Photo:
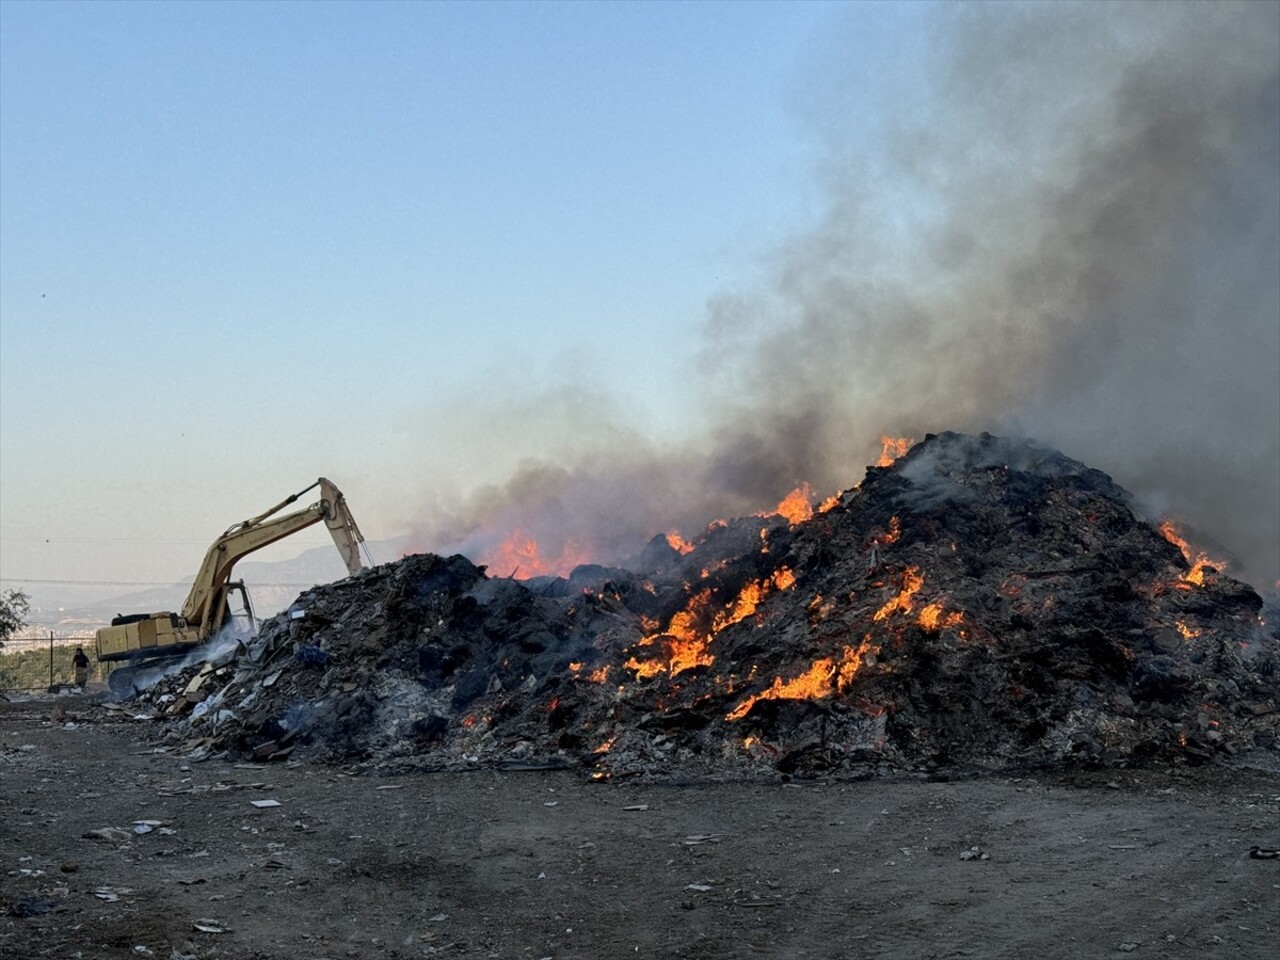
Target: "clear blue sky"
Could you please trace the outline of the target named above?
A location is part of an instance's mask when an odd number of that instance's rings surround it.
[[[924,7],[815,3],[5,3],[0,6],[0,568],[4,578],[169,579],[195,567],[201,547],[229,523],[326,473],[343,485],[371,537],[389,536],[441,491],[500,476],[518,455],[539,453],[539,429],[515,417],[538,386],[579,379],[606,389],[620,409],[652,436],[671,432],[686,406],[707,300],[751,277],[760,255],[815,213],[812,131],[804,123],[806,70],[838,30],[853,40],[848,55],[872,60],[904,45]],[[462,451],[479,420],[454,416],[475,403],[506,418],[481,429],[490,441]]]

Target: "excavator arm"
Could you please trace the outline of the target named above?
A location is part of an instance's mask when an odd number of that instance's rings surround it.
[[[317,523],[324,521],[351,575],[364,569],[360,548],[363,538],[342,494],[333,483],[324,477],[256,516],[232,526],[209,547],[179,615],[166,612],[122,616],[97,632],[96,645],[98,660],[117,660],[168,655],[212,639],[221,629],[228,609],[227,596],[234,586],[230,577],[235,564],[247,555]],[[290,514],[276,515],[319,486],[319,500]]]
[[[357,574],[363,567],[359,546],[363,539],[343,495],[331,481],[320,477],[316,482],[258,515],[231,527],[211,545],[195,578],[181,613],[188,626],[196,628],[202,640],[214,636],[222,625],[233,566],[243,557],[323,520],[328,528],[350,574]],[[316,487],[321,488],[318,501],[300,510],[277,517],[279,511],[296,502]]]

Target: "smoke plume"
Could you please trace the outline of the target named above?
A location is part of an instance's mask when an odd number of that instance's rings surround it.
[[[1154,512],[1172,512],[1235,554],[1238,575],[1269,588],[1280,572],[1280,3],[979,4],[934,8],[921,75],[869,77],[846,65],[859,57],[838,42],[805,75],[805,102],[822,155],[818,167],[829,199],[821,223],[783,246],[762,290],[725,292],[710,304],[700,355],[706,434],[677,450],[638,440],[552,462],[528,463],[507,485],[482,491],[431,535],[476,556],[504,532],[523,527],[552,553],[571,543],[602,563],[621,559],[654,533],[769,507],[802,479],[824,494],[857,481],[885,432],[913,437],[950,428],[1032,436],[1115,476]]]

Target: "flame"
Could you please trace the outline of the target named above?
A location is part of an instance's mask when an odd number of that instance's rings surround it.
[[[767,581],[746,583],[735,599],[717,614],[713,622],[713,631],[717,632],[752,615],[764,597]]]
[[[918,619],[920,626],[929,632],[933,632],[942,627],[951,627],[956,626],[963,622],[963,614],[956,612],[943,615],[943,603],[935,601],[922,609]]]
[[[665,631],[661,634],[651,634],[641,639],[636,646],[650,646],[661,640],[666,662],[659,660],[641,661],[633,656],[624,663],[624,667],[635,671],[638,677],[644,679],[665,672],[673,676],[684,670],[703,665],[710,666],[715,658],[708,651],[711,636],[700,631],[697,625],[711,599],[711,588],[705,588],[691,597],[686,608],[673,615]]]
[[[1159,530],[1166,540],[1179,548],[1191,569],[1182,575],[1181,581],[1199,586],[1203,585],[1205,576],[1205,567],[1221,568],[1224,564],[1211,558],[1206,552],[1202,551],[1193,551],[1186,540],[1177,529],[1172,520],[1166,519],[1159,524]]]
[[[604,665],[585,675],[581,674],[585,666],[584,662],[571,662],[567,665],[570,671],[577,679],[585,679],[590,682],[597,683],[602,683],[607,680],[610,669],[609,665]]]
[[[888,532],[879,541],[884,545],[888,545],[897,542],[901,534],[900,520],[897,515],[890,517]]]
[[[811,502],[812,495],[810,486],[806,481],[786,495],[777,505],[773,513],[784,517],[793,525],[811,519],[814,512]]]
[[[823,500],[817,509],[817,513],[825,513],[830,511],[840,504],[842,498],[841,493],[837,492]]]
[[[882,445],[882,453],[874,466],[881,467],[887,467],[892,465],[895,461],[906,453],[914,443],[914,439],[905,437],[893,438],[887,435],[882,435],[881,439]]]
[[[518,572],[522,580],[545,575],[567,576],[573,568],[589,560],[589,553],[572,541],[566,541],[555,556],[543,556],[536,538],[523,529],[517,528],[496,546],[482,555],[479,563],[503,576],[509,569],[513,578]]]
[[[712,629],[716,633],[754,614],[759,605],[770,592],[788,589],[797,582],[794,573],[784,565],[768,577],[760,581],[750,582],[744,586],[735,599],[716,615]]]
[[[924,579],[917,566],[910,566],[903,572],[903,585],[899,593],[880,608],[875,614],[873,620],[879,621],[898,611],[909,614],[914,604],[913,596],[923,585]]]
[[[726,721],[735,721],[746,715],[755,703],[761,700],[782,699],[823,699],[847,688],[863,665],[863,658],[869,651],[869,644],[865,641],[857,648],[845,645],[840,660],[832,658],[819,658],[803,675],[785,681],[778,675],[770,687],[758,694],[747,697],[726,716]]]
[[[678,531],[673,529],[665,534],[665,539],[669,546],[674,549],[682,555],[688,554],[694,549],[694,545],[685,540]]]
[[[1179,633],[1183,638],[1188,640],[1197,638],[1201,635],[1201,631],[1189,626],[1182,620],[1178,620],[1175,625]]]
[[[784,566],[765,579],[748,582],[733,600],[713,615],[709,630],[699,626],[706,623],[712,592],[710,586],[693,595],[685,609],[673,615],[664,632],[647,635],[637,642],[636,647],[660,645],[664,659],[641,660],[635,655],[625,661],[624,668],[635,671],[638,678],[644,679],[665,673],[673,677],[686,670],[699,666],[710,666],[716,660],[709,648],[715,634],[753,615],[762,601],[771,591],[788,589],[795,584],[796,578],[790,569]]]
[[[826,599],[821,593],[815,595],[806,608],[811,622],[815,624],[828,618],[834,610],[836,605],[833,600]]]

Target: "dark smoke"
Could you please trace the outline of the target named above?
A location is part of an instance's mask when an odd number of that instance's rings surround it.
[[[722,296],[709,309],[703,360],[711,424],[705,437],[678,452],[646,446],[522,470],[508,487],[482,492],[449,531],[463,548],[479,544],[472,532],[515,523],[597,546],[597,560],[617,560],[653,533],[768,507],[803,479],[825,494],[857,480],[883,432],[914,435],[949,429],[1030,435],[1111,474],[1156,512],[1173,512],[1235,553],[1238,575],[1269,588],[1280,576],[1280,4],[1272,2],[1127,4],[976,4],[934,8],[923,76],[869,77],[843,65],[861,62],[854,29],[806,79],[805,100],[832,108],[814,111],[830,205],[821,224],[783,249],[769,290]],[[882,91],[871,115],[849,116],[850,91],[873,89]]]

